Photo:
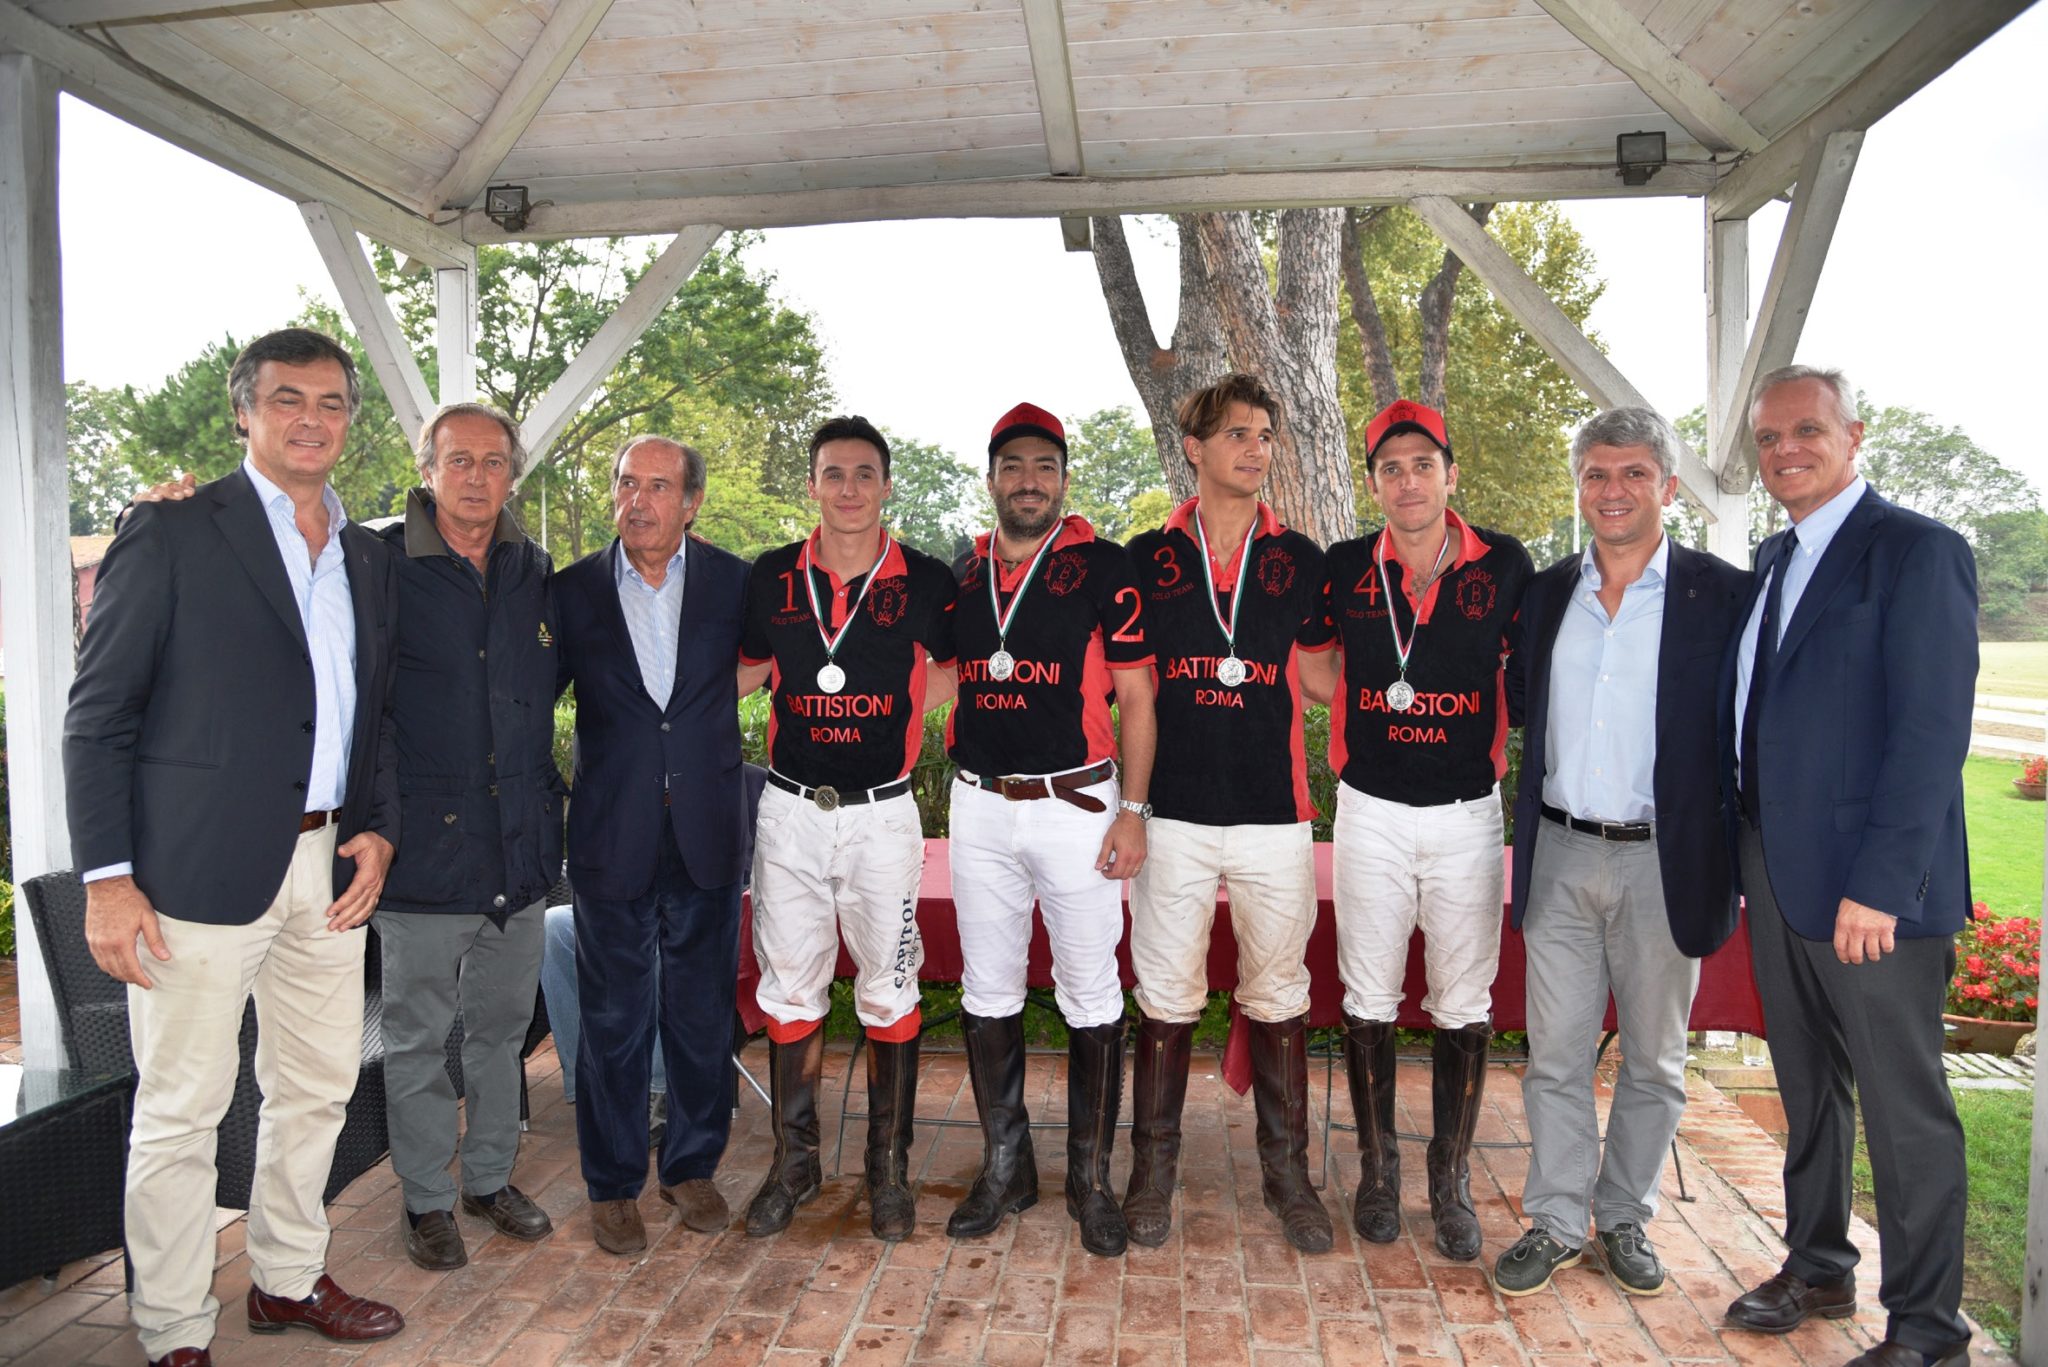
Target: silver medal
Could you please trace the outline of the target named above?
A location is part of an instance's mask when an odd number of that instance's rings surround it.
[[[847,678],[845,671],[834,662],[829,661],[817,673],[816,680],[818,687],[826,694],[837,694],[844,688]]]
[[[1247,672],[1244,662],[1233,654],[1219,661],[1216,672],[1217,680],[1226,687],[1236,687],[1244,682]]]
[[[1415,698],[1415,688],[1404,679],[1391,684],[1385,691],[1385,699],[1388,707],[1397,712],[1406,712],[1413,705]]]
[[[989,677],[999,682],[1008,680],[1013,675],[1015,668],[1015,658],[1005,649],[1000,649],[989,657],[987,664]]]

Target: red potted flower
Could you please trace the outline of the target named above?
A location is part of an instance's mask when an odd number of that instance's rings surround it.
[[[2043,800],[2048,797],[2048,757],[2036,755],[2023,757],[2021,775],[2012,781],[2023,797],[2033,800]]]
[[[2020,1038],[2034,1028],[2038,1004],[2041,929],[2039,921],[2021,916],[2002,920],[1988,918],[1983,902],[1974,907],[1976,917],[1956,937],[1957,970],[1951,984],[1944,1020],[1951,1026],[1949,1045],[1959,1051],[2010,1054]]]

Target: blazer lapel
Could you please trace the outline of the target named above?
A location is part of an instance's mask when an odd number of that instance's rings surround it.
[[[637,679],[639,675],[637,656],[632,637],[624,616],[618,589],[618,575],[623,546],[616,539],[605,553],[603,581],[591,587],[595,611],[611,633],[615,645],[629,665],[631,674]]]
[[[1873,489],[1868,489],[1829,544],[1801,594],[1778,645],[1781,658],[1796,649],[1865,554],[1886,506]]]
[[[702,544],[686,534],[683,545],[684,561],[684,581],[678,633],[675,681],[667,707],[674,708],[684,696],[684,685],[694,659],[693,647],[702,635],[700,628],[705,616],[704,608],[710,601],[710,595],[702,591],[700,575],[703,558]]]
[[[246,473],[239,468],[217,485],[217,504],[214,517],[222,535],[260,591],[304,651],[308,645],[304,626],[268,515]]]
[[[1663,617],[1658,658],[1658,693],[1654,729],[1662,753],[1672,710],[1677,704],[1674,685],[1687,667],[1682,656],[1687,645],[1695,640],[1694,623],[1704,606],[1691,593],[1698,588],[1700,565],[1691,551],[1674,543],[1669,548]]]
[[[379,662],[378,657],[382,647],[382,599],[374,566],[370,533],[349,521],[340,532],[352,601],[355,624],[355,673],[359,705],[372,694],[372,681]]]
[[[1525,725],[1531,718],[1547,717],[1548,695],[1550,687],[1550,664],[1553,659],[1554,645],[1575,589],[1582,580],[1578,561],[1574,562],[1569,572],[1557,580],[1555,590],[1539,595],[1531,605],[1530,642],[1535,647],[1530,659],[1538,665],[1530,671],[1525,700]]]

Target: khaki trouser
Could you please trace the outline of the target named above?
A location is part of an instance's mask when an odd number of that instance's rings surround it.
[[[1207,967],[1219,879],[1228,883],[1231,926],[1238,949],[1238,978],[1233,997],[1250,1019],[1267,1022],[1288,1021],[1308,1010],[1310,975],[1303,958],[1316,915],[1317,899],[1310,824],[1209,826],[1157,818],[1148,822],[1148,858],[1131,885],[1131,957],[1138,981],[1134,997],[1147,1019],[1183,1023],[1198,1020],[1207,1001]]]
[[[129,989],[131,1036],[138,1074],[127,1174],[125,1220],[134,1285],[130,1307],[148,1358],[210,1343],[220,1306],[210,1291],[215,1260],[216,1131],[232,1097],[239,1062],[238,1038],[245,1002],[253,992],[259,1024],[254,1074],[263,1094],[247,1232],[254,1285],[273,1296],[307,1296],[324,1269],[329,1228],[321,1200],[349,1099],[355,1088],[362,1050],[363,931],[329,932],[324,913],[331,903],[335,827],[301,835],[278,897],[256,922],[224,927],[159,916],[170,960],[141,956],[155,987]]]

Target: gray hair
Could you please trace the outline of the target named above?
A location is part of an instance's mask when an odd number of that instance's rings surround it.
[[[1657,461],[1662,477],[1667,480],[1677,473],[1679,438],[1670,423],[1660,413],[1645,407],[1619,407],[1602,412],[1586,423],[1573,438],[1570,454],[1570,469],[1575,484],[1579,480],[1585,456],[1594,446],[1625,447],[1641,446],[1649,449]]]
[[[507,438],[512,478],[516,481],[525,473],[528,457],[518,426],[506,413],[494,406],[479,402],[458,402],[444,405],[436,411],[423,427],[415,453],[417,468],[422,479],[426,479],[436,467],[438,458],[437,437],[440,426],[451,418],[469,416],[489,419],[499,424]]]
[[[1818,381],[1827,386],[1833,394],[1837,419],[1846,427],[1860,420],[1855,389],[1842,369],[1817,367],[1801,364],[1791,364],[1774,369],[1761,377],[1754,387],[1749,410],[1753,418],[1756,406],[1768,390],[1778,385],[1809,380]]]
[[[656,434],[641,434],[627,439],[619,448],[614,458],[612,484],[615,489],[626,456],[637,447],[648,444],[658,444],[674,448],[682,454],[684,466],[683,493],[688,498],[701,498],[707,488],[707,469],[705,457],[698,449],[686,443]],[[693,527],[696,520],[694,516],[685,525],[686,532]]]

